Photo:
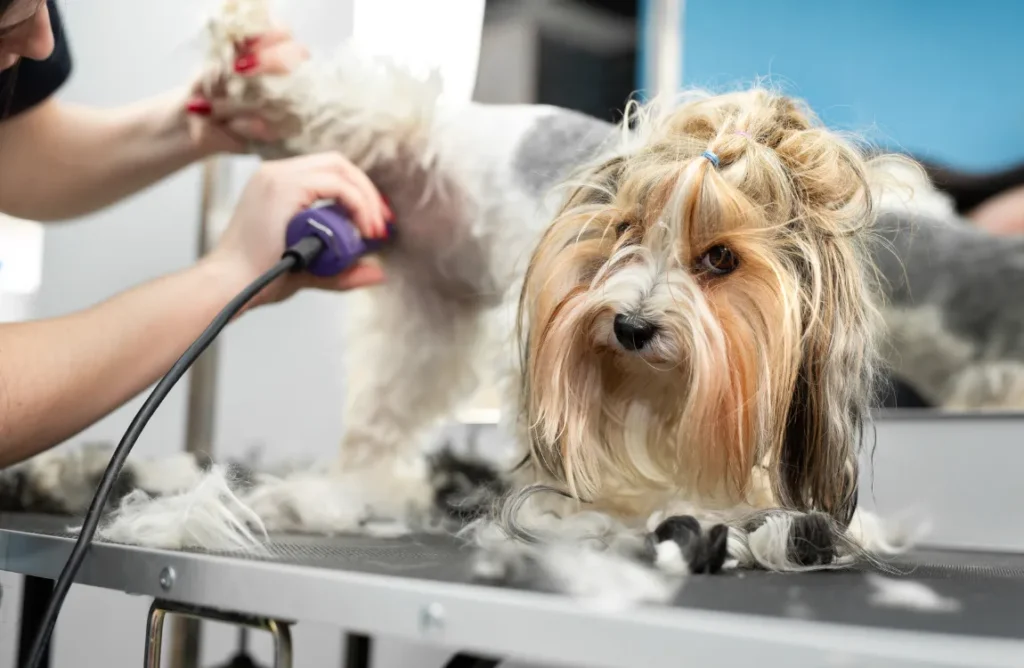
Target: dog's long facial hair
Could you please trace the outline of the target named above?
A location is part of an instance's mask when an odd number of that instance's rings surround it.
[[[593,507],[626,517],[653,513],[672,500],[686,499],[705,507],[820,511],[840,528],[849,524],[857,502],[857,453],[868,408],[875,353],[876,313],[865,247],[872,214],[864,159],[789,99],[760,90],[695,101],[675,108],[639,110],[631,120],[640,139],[632,151],[605,161],[585,173],[533,255],[522,294],[520,314],[523,346],[523,423],[531,445],[531,463],[550,484]]]

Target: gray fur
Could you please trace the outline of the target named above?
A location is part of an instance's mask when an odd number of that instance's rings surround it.
[[[88,445],[59,452],[52,451],[0,471],[0,512],[17,512],[77,516],[84,515],[114,452],[113,447],[97,444]],[[507,492],[507,484],[498,470],[483,460],[456,454],[447,447],[429,459],[431,478],[438,512],[459,522],[468,522],[485,513],[494,504],[494,500]],[[128,459],[120,472],[106,510],[114,510],[131,492],[140,491],[151,497],[163,497],[166,491],[142,487],[138,481],[146,467],[155,472],[165,466],[167,460],[141,460]],[[232,492],[244,492],[256,486],[258,475],[285,475],[299,465],[299,461],[276,467],[258,467],[255,461],[243,462],[230,460],[220,463],[227,469],[229,486]],[[208,472],[214,463],[208,456],[185,454],[184,457],[194,457],[196,474]]]
[[[1024,308],[1014,308],[1015,304],[1024,300],[1024,238],[995,236],[971,226],[965,221],[952,223],[925,218],[914,218],[888,213],[880,217],[877,230],[892,250],[879,247],[876,259],[888,284],[889,305],[898,308],[936,306],[943,315],[943,322],[950,332],[973,345],[978,359],[1024,359]]]
[[[904,214],[885,213],[879,219],[875,260],[881,273],[887,303],[885,311],[887,361],[892,369],[931,401],[948,408],[1024,408],[1024,308],[1017,305],[1024,302],[1024,238],[994,236],[959,220],[948,221]]]
[[[566,177],[577,167],[596,156],[602,147],[611,137],[616,126],[609,123],[578,112],[562,109],[553,109],[551,114],[540,117],[525,135],[514,158],[513,171],[520,185],[532,195],[539,196]]]
[[[106,468],[113,450],[99,444],[87,444],[80,448],[62,453],[49,453],[0,470],[0,512],[20,512],[77,516],[83,515],[87,510]],[[137,486],[136,471],[132,462],[127,462],[116,479],[108,503],[108,510],[116,505]]]

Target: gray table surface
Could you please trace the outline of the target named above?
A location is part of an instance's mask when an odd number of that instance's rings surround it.
[[[411,639],[484,654],[584,666],[781,665],[787,666],[1024,666],[1024,556],[923,550],[900,560],[901,578],[915,581],[959,602],[959,610],[942,612],[880,606],[872,601],[867,571],[784,574],[748,572],[690,578],[672,606],[650,606],[618,612],[600,611],[560,596],[470,584],[468,551],[446,537],[420,536],[401,538],[278,536],[268,558],[142,549],[100,542],[91,549],[76,580],[80,583],[216,609],[288,620],[331,624],[345,630]],[[65,530],[69,519],[0,513],[0,570],[52,578],[58,575],[74,543]],[[161,575],[174,572],[170,588],[161,586]]]

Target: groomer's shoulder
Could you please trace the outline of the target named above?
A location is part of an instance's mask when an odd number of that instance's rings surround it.
[[[50,57],[43,61],[24,59],[14,67],[0,73],[0,121],[22,113],[42,103],[54,95],[69,79],[72,69],[72,58],[62,18],[55,0],[46,0],[54,37],[54,49]]]

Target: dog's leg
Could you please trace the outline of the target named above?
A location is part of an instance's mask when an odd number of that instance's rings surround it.
[[[475,364],[481,331],[480,316],[476,309],[403,283],[401,279],[366,297],[370,310],[369,319],[354,320],[359,331],[349,332],[349,385],[346,390],[345,431],[336,470],[343,475],[354,472],[361,476],[379,473],[383,492],[376,508],[367,509],[372,513],[391,514],[405,510],[395,504],[429,505],[433,500],[428,478],[427,462],[422,451],[426,430],[451,413],[475,389],[477,378]]]
[[[729,530],[728,549],[729,557],[735,560],[739,567],[760,568],[772,571],[798,571],[840,567],[848,565],[852,556],[845,548],[847,542],[835,523],[826,514],[815,512],[809,513],[793,511],[776,510],[766,512],[739,526],[731,526]]]

